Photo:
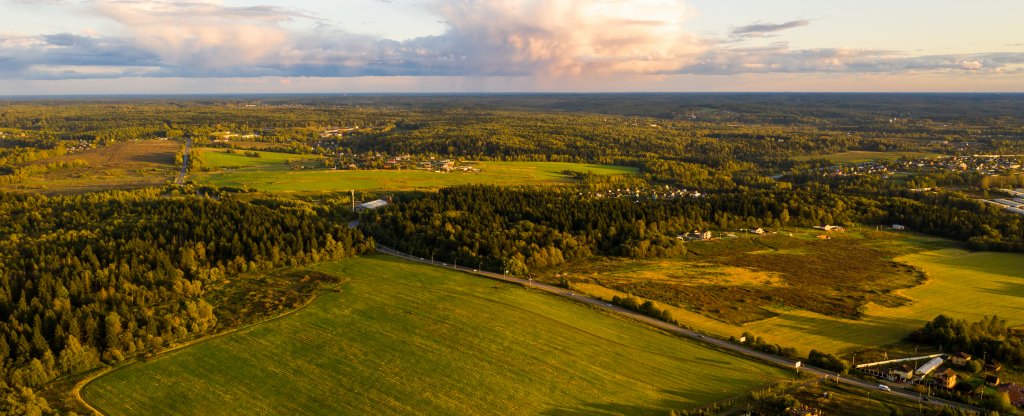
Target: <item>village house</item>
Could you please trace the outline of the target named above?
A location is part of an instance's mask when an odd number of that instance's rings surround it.
[[[955,354],[950,357],[950,361],[954,364],[960,366],[966,366],[968,362],[972,359],[971,355],[961,351]]]
[[[786,416],[820,416],[824,413],[819,409],[811,407],[804,405],[798,405],[786,409]]]
[[[1024,386],[1019,385],[1014,383],[1007,383],[1001,385],[997,387],[997,391],[1007,393],[1009,397],[1011,404],[1018,407],[1024,407]]]
[[[936,384],[947,389],[952,389],[956,386],[957,380],[957,373],[953,370],[948,368],[940,373],[936,374],[935,378]]]
[[[993,372],[998,372],[1002,370],[1002,365],[999,361],[995,360],[989,360],[985,365],[985,370]]]
[[[999,376],[995,375],[987,375],[985,381],[987,386],[988,385],[994,387],[998,386],[1000,384],[1000,380]]]
[[[707,241],[712,239],[712,231],[702,231],[694,230],[693,232],[685,235],[685,239],[703,241]]]

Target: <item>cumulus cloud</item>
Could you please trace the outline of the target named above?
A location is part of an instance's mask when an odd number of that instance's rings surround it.
[[[476,75],[525,75],[642,74],[677,70],[689,64],[709,46],[685,30],[684,22],[693,12],[683,0],[463,0],[452,2],[435,1],[425,4],[449,26],[441,35],[398,41],[350,33],[299,10],[271,6],[233,7],[210,1],[118,0],[94,0],[82,4],[87,10],[120,24],[124,36],[75,37],[75,43],[61,41],[73,35],[38,36],[35,40],[44,43],[49,51],[38,55],[36,64],[73,65],[81,63],[69,56],[80,53],[101,60],[97,53],[111,53],[110,65],[131,65],[130,58],[136,57],[140,66],[152,67],[155,59],[162,69],[152,75],[199,76],[241,76]],[[19,50],[19,65],[0,63],[8,73],[25,68],[32,54]],[[0,43],[0,57],[8,52]],[[122,51],[103,45],[121,45]],[[95,70],[82,76],[94,76]]]
[[[684,22],[693,12],[682,0],[514,0],[474,1],[470,0],[441,4],[436,8],[451,29],[443,36],[413,42],[432,50],[444,51],[447,57],[472,62],[485,72],[572,74],[591,73],[646,73],[671,70],[682,67],[706,47],[699,40],[684,29]]]
[[[38,36],[18,36],[14,35],[0,36],[0,76],[11,78],[20,77],[45,78],[54,77],[73,77],[75,66],[92,67],[103,66],[129,68],[127,67],[159,67],[162,63],[157,55],[145,49],[136,47],[133,42],[122,38],[114,37],[97,38],[70,34],[57,34]],[[61,72],[32,70],[42,67],[63,67]]]
[[[792,49],[784,42],[762,47],[744,47],[746,40],[810,24],[805,19],[781,23],[757,23],[733,29],[729,41],[700,38],[686,30],[686,22],[695,12],[684,0],[428,0],[423,4],[448,26],[442,34],[399,41],[348,32],[332,22],[320,20],[311,12],[276,6],[233,7],[211,0],[87,0],[70,5],[116,23],[120,31],[106,34],[0,35],[0,77],[11,79],[99,78],[125,76],[162,77],[214,77],[301,76],[324,77],[380,76],[581,76],[585,75],[710,74],[830,72],[872,73],[922,71],[1001,72],[1019,70],[1024,61],[1023,53],[917,56],[891,51],[842,48]]]
[[[223,68],[238,65],[251,65],[272,61],[281,51],[291,47],[292,34],[281,24],[297,19],[306,19],[310,17],[300,12],[271,6],[229,7],[214,3],[195,1],[98,0],[88,5],[98,15],[107,17],[124,26],[137,46],[159,55],[162,61],[169,65],[205,69]]]

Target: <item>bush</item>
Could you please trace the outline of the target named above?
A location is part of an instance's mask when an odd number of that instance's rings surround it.
[[[678,321],[674,319],[669,310],[660,308],[657,304],[649,300],[641,302],[641,299],[632,296],[628,296],[624,298],[617,296],[613,296],[612,303],[625,309],[641,313],[642,314],[662,321],[678,325]]]
[[[848,373],[852,366],[849,362],[829,353],[822,352],[812,349],[809,354],[807,359],[807,363],[813,366],[843,374]]]

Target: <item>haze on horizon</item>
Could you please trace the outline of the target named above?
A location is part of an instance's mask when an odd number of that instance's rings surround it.
[[[1024,3],[1012,0],[955,1],[932,0],[833,2],[726,0],[351,0],[341,1],[223,0],[162,1],[158,0],[0,0],[0,95],[215,93],[477,92],[750,91],[851,91],[1024,92]]]

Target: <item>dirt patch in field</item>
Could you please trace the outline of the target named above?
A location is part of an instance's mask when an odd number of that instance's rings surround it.
[[[715,319],[734,324],[743,324],[776,316],[779,310],[800,309],[837,317],[855,319],[861,317],[868,303],[889,307],[908,305],[910,300],[898,294],[897,290],[920,285],[925,279],[924,275],[912,267],[892,260],[897,253],[884,249],[885,245],[861,236],[837,236],[829,240],[821,240],[777,235],[757,238],[744,238],[687,244],[690,253],[684,258],[640,261],[620,260],[592,261],[570,265],[566,271],[549,278],[592,283],[619,291],[685,308]]]
[[[220,327],[231,327],[260,321],[297,307],[308,301],[319,289],[342,282],[339,277],[316,271],[300,269],[288,269],[255,276],[239,276],[219,282],[206,291],[204,296],[212,305]]]
[[[170,183],[178,172],[173,159],[182,145],[176,141],[147,140],[141,141],[124,142],[57,157],[43,159],[30,163],[41,170],[22,180],[2,187],[7,190],[37,192],[59,194],[89,192],[116,189],[131,189],[160,186]]]
[[[174,155],[181,148],[181,143],[170,140],[143,140],[118,143],[67,155],[41,160],[36,163],[45,164],[62,161],[84,160],[92,167],[113,167],[128,168],[135,167],[139,168],[148,167],[174,167]],[[141,164],[149,166],[137,166]]]

